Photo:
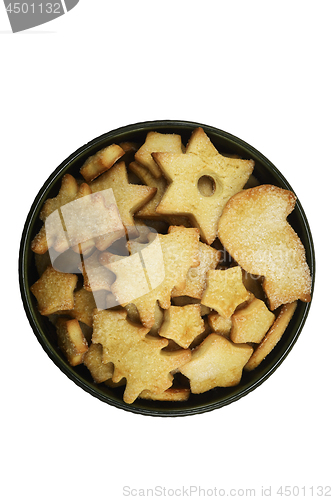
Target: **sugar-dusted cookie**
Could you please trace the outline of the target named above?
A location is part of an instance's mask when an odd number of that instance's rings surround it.
[[[268,309],[263,301],[254,297],[245,307],[241,307],[239,310],[235,311],[231,318],[232,324],[232,328],[230,334],[230,339],[235,343],[248,343],[246,342],[260,343],[264,336],[275,320],[275,315]]]
[[[201,300],[202,304],[213,309],[226,318],[230,318],[237,306],[249,299],[249,293],[243,285],[241,268],[237,266],[224,270],[221,269],[208,271],[207,280],[207,286],[204,292]]]
[[[180,346],[184,348],[188,348],[197,336],[204,332],[205,328],[204,321],[201,316],[200,304],[192,304],[181,307],[177,306],[172,306],[164,312],[164,317],[163,322],[159,330],[159,335],[175,341]]]
[[[282,306],[277,317],[275,321],[257,348],[256,348],[251,357],[245,366],[245,370],[250,371],[256,368],[266,357],[274,348],[281,338],[285,331],[296,309],[297,305],[297,301],[292,302],[294,303],[289,303]]]
[[[72,309],[74,306],[74,297],[73,293],[77,283],[77,276],[69,273],[62,273],[56,270],[52,266],[48,266],[40,278],[31,286],[30,290],[37,299],[39,312],[43,315],[50,315],[58,311],[63,310]]]
[[[105,311],[96,311],[94,317],[92,343],[100,343],[103,347],[103,363],[114,363],[113,382],[119,382],[122,378],[126,378],[126,386],[123,398],[126,403],[133,403],[138,396],[146,389],[157,395],[172,386],[173,380],[171,372],[188,362],[191,357],[191,351],[182,349],[172,352],[163,352],[162,349],[168,345],[168,340],[147,335],[148,329],[130,322],[126,318],[126,310],[109,310]]]
[[[241,190],[252,172],[254,165],[253,160],[244,160],[224,157],[219,154],[202,128],[198,128],[193,133],[186,148],[186,153],[155,152],[152,156],[170,184],[156,210],[159,214],[176,214],[188,216],[193,224],[200,229],[201,236],[204,242],[211,244],[217,236],[217,226],[224,207],[231,196]],[[212,190],[207,189],[208,181],[212,183]],[[204,179],[204,189],[199,189]]]
[[[309,268],[306,261],[305,251],[300,239],[287,221],[287,217],[294,209],[296,197],[291,191],[285,190],[272,185],[262,185],[238,193],[231,198],[225,208],[219,223],[218,231],[219,239],[226,249],[244,270],[251,274],[264,276],[263,287],[268,299],[271,311],[275,309],[282,304],[292,302],[298,299],[307,302],[311,300],[311,278]]]
[[[119,145],[113,144],[99,151],[94,155],[90,156],[85,162],[81,168],[80,171],[86,182],[90,182],[97,177],[112,167],[116,161],[126,153]]]
[[[244,366],[249,359],[254,349],[246,344],[234,344],[224,337],[215,333],[211,333],[192,353],[191,360],[180,368],[180,372],[190,379],[191,392],[195,394],[205,392],[216,387],[227,387],[236,385],[240,382]]]
[[[181,136],[177,134],[165,134],[152,131],[147,134],[145,142],[135,154],[135,160],[148,169],[154,177],[158,178],[162,175],[161,171],[152,156],[152,153],[157,152],[165,152],[182,153],[183,149],[182,145]]]

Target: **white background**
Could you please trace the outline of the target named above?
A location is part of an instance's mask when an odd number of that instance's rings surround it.
[[[243,1],[142,1],[81,0],[73,10],[56,20],[26,32],[12,34],[4,7],[0,4],[1,88],[1,219],[3,228],[1,250],[2,343],[1,354],[1,453],[4,458],[2,499],[123,498],[124,485],[133,489],[163,487],[176,495],[178,487],[225,488],[255,488],[259,498],[262,486],[271,489],[273,499],[278,486],[331,486],[332,418],[332,272],[331,268],[332,214],[332,3],[328,1]],[[315,293],[308,320],[294,349],[273,376],[254,392],[226,408],[196,416],[173,419],[146,417],[125,412],[106,405],[78,388],[51,362],[38,343],[24,314],[18,286],[17,263],[20,238],[27,213],[42,183],[67,156],[94,137],[123,125],[153,119],[190,119],[228,131],[254,146],[276,165],[292,185],[307,214],[315,242],[317,265]]]

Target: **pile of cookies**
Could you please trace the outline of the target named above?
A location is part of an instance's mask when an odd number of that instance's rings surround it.
[[[31,287],[41,315],[47,316],[55,325],[59,347],[71,365],[85,364],[96,384],[103,383],[111,387],[124,386],[123,400],[130,405],[138,398],[165,401],[185,401],[190,395],[239,384],[244,370],[254,370],[271,351],[284,333],[299,301],[311,301],[311,278],[302,242],[286,220],[297,202],[294,193],[271,185],[261,185],[253,175],[254,161],[219,153],[203,129],[199,127],[193,131],[185,147],[180,135],[149,131],[143,144],[127,142],[108,146],[87,159],[76,176],[64,174],[58,195],[46,201],[40,213],[41,227],[32,242],[39,278]]]

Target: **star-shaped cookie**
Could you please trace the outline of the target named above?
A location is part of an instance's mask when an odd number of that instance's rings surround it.
[[[243,284],[241,267],[237,266],[224,270],[220,269],[216,270],[209,270],[207,277],[207,286],[203,294],[201,301],[202,304],[213,309],[225,318],[230,318],[237,306],[248,300],[250,295]]]
[[[173,340],[180,346],[184,348],[188,348],[195,338],[199,335],[204,332],[205,328],[204,321],[201,316],[200,304],[190,304],[182,307],[176,306],[172,306],[165,311],[163,322],[159,331],[159,335]]]
[[[242,376],[243,368],[249,359],[253,351],[252,347],[246,344],[234,344],[220,334],[211,333],[192,353],[192,357],[189,363],[180,368],[180,372],[184,375],[189,378],[192,393],[197,394],[207,391],[215,387],[227,387],[237,385],[240,381]]]
[[[164,214],[178,214],[190,217],[192,221],[200,230],[202,239],[210,245],[217,237],[217,226],[224,207],[229,199],[243,188],[252,172],[254,167],[254,161],[225,157],[219,154],[202,128],[197,128],[193,133],[186,148],[185,154],[181,154],[166,152],[157,152],[152,154],[155,161],[161,169],[166,178],[170,183],[161,201],[156,209],[157,213]],[[203,182],[206,188],[200,192],[200,182],[208,180],[212,183],[212,192],[206,189],[207,182]]]
[[[73,293],[77,283],[78,278],[76,275],[68,273],[62,273],[56,270],[52,266],[48,266],[40,278],[31,286],[30,290],[37,299],[39,312],[43,315],[49,315],[61,310],[73,309],[74,305],[74,298]]]

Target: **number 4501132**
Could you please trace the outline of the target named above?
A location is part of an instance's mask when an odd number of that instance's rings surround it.
[[[12,3],[9,3],[6,8],[7,12],[16,14],[21,13],[25,14],[30,13],[34,14],[36,13],[59,14],[61,14],[61,3],[57,2],[58,3],[52,3],[50,2],[45,4],[41,3],[30,3],[24,2],[22,3],[16,2]]]

